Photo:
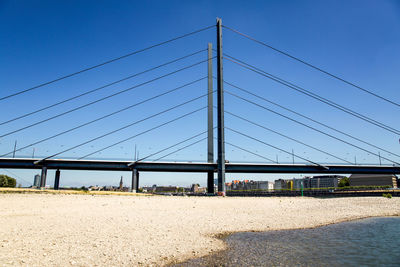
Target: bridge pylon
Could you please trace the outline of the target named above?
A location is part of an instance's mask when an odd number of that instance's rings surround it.
[[[223,64],[222,41],[222,20],[219,18],[217,18],[217,25],[216,23],[217,31],[217,103],[218,139],[218,186],[218,192],[224,195],[226,190],[225,187],[225,158],[224,123],[224,104],[223,81]]]

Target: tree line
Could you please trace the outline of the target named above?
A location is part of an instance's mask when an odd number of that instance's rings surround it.
[[[16,187],[16,179],[8,176],[6,175],[0,174],[0,187],[12,187],[12,188]]]

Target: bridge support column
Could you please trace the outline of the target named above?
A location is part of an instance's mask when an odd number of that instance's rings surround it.
[[[212,164],[214,160],[214,137],[213,133],[214,129],[213,124],[213,84],[212,61],[212,44],[208,42],[208,138],[207,136],[208,142],[208,152],[207,161]],[[207,192],[210,194],[214,194],[214,171],[209,171],[207,174]]]
[[[57,169],[55,174],[54,189],[55,190],[59,190],[59,185],[60,175],[60,171],[61,170]]]
[[[131,192],[138,192],[139,186],[139,173],[137,169],[132,169],[132,177]]]
[[[47,171],[47,167],[43,166],[42,168],[41,177],[40,184],[40,188],[44,188],[46,185]]]
[[[226,190],[225,185],[225,153],[224,130],[224,104],[223,81],[223,64],[222,41],[222,20],[219,18],[217,18],[217,80],[217,94],[218,128],[218,188],[219,194],[224,195]]]

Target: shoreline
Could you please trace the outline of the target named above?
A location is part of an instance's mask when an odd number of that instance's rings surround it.
[[[349,256],[339,260],[342,266],[353,265],[361,265],[371,261],[376,265],[385,262],[390,266],[399,262],[391,258],[395,250],[395,246],[387,247],[382,243],[389,244],[392,237],[386,233],[393,231],[398,233],[398,228],[400,221],[400,215],[394,216],[379,216],[367,217],[309,228],[262,231],[255,231],[235,232],[220,238],[226,243],[226,249],[209,254],[202,257],[196,257],[183,261],[170,263],[169,267],[198,266],[232,266],[265,266],[265,261],[272,261],[271,266],[279,265],[283,263],[286,266],[299,265],[308,265],[316,260],[321,260],[326,259],[326,264],[337,264],[337,259],[329,257],[333,246],[344,254],[349,249],[353,255],[357,255],[356,259]],[[386,256],[382,258],[376,258],[377,253],[371,254],[369,260],[365,260],[362,255],[366,250],[371,249],[370,243],[375,241],[379,244],[376,249]],[[306,255],[310,250],[315,252],[315,243],[322,245],[321,250],[317,250],[325,256],[317,256],[312,259],[308,258]],[[375,235],[372,240],[369,234],[371,230]],[[295,254],[302,261],[294,260]],[[373,230],[377,224],[379,226],[377,232]],[[353,243],[357,243],[360,247],[355,248]],[[386,231],[381,229],[386,227]],[[342,237],[337,239],[338,235]]]
[[[3,227],[0,231],[0,247],[5,255],[0,255],[0,261],[12,266],[21,264],[34,266],[47,265],[53,266],[58,265],[134,265],[147,266],[180,264],[187,261],[223,251],[228,245],[221,239],[232,234],[242,232],[264,232],[269,231],[314,228],[331,224],[373,217],[400,216],[400,198],[387,199],[382,197],[336,198],[323,199],[307,197],[244,198],[240,197],[191,197],[137,196],[74,194],[0,194],[0,223]],[[23,259],[19,255],[26,255]]]
[[[224,248],[220,250],[214,251],[211,253],[198,257],[193,257],[183,261],[170,262],[165,266],[171,266],[183,264],[190,261],[200,259],[204,257],[208,257],[217,254],[222,253],[230,249],[226,241],[224,240],[230,236],[235,234],[246,233],[263,233],[277,231],[290,231],[310,229],[314,229],[330,225],[344,223],[349,222],[353,222],[366,219],[375,218],[381,218],[400,217],[400,213],[392,215],[380,216],[369,216],[351,219],[348,219],[341,221],[334,222],[316,226],[308,227],[297,228],[283,229],[258,230],[244,231],[234,231],[230,232],[218,233],[211,237],[224,242]]]

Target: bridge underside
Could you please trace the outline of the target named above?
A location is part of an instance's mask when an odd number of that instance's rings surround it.
[[[50,159],[39,163],[34,159],[1,158],[0,161],[0,168],[7,169],[41,169],[45,167],[48,169],[73,170],[113,171],[131,171],[135,168],[137,171],[154,172],[202,172],[206,173],[212,171],[217,172],[217,163],[211,163],[177,162],[137,162],[129,167],[130,161],[115,161],[93,160],[79,160],[57,159]],[[300,164],[256,164],[234,163],[226,163],[226,172],[233,173],[304,173],[349,174],[357,173],[360,174],[400,174],[400,166],[361,165],[324,165],[324,166]]]

